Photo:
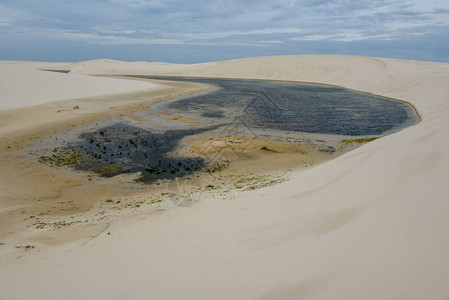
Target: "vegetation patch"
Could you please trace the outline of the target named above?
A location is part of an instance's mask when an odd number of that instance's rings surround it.
[[[323,149],[320,149],[317,151],[328,154],[332,154],[336,152],[336,150],[332,148],[327,148]]]
[[[347,139],[342,140],[341,142],[347,144],[351,144],[355,143],[360,144],[370,142],[375,140],[379,138],[378,137],[375,137],[371,138],[365,138],[349,140]]]
[[[41,163],[46,164],[51,166],[62,167],[70,167],[72,168],[80,166],[84,164],[92,163],[95,161],[91,158],[83,156],[83,152],[75,150],[69,147],[57,147],[52,150],[53,154],[48,156],[41,156],[38,161]]]
[[[219,172],[224,170],[228,168],[229,168],[230,162],[228,161],[222,161],[224,162],[219,162],[213,163],[208,169],[207,167],[207,172],[212,173]]]
[[[48,222],[37,222],[33,224],[33,227],[37,229],[53,228],[58,229],[65,227],[68,227],[72,225],[82,223],[82,221],[76,220],[77,221],[65,222],[67,221]]]
[[[209,184],[204,187],[208,190],[215,190],[220,188],[220,186],[216,186],[211,184]]]
[[[22,245],[20,246],[15,246],[15,248],[29,250],[29,249],[33,249],[36,247],[32,245]]]

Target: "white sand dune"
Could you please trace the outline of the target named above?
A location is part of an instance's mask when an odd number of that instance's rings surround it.
[[[142,82],[109,78],[102,78],[73,74],[65,74],[35,70],[30,68],[56,68],[60,64],[20,62],[4,62],[0,64],[0,89],[1,93],[0,102],[0,110],[12,109],[62,100],[128,92],[138,90],[154,89],[157,85],[146,82]]]
[[[249,193],[241,198],[218,202],[204,199],[197,205],[187,208],[177,208],[141,221],[116,223],[103,234],[70,252],[63,246],[16,261],[4,262],[0,270],[0,298],[7,299],[181,299],[449,299],[449,140],[449,64],[346,56],[284,56],[246,59],[197,65],[178,66],[150,63],[135,63],[89,62],[69,65],[74,72],[89,74],[156,74],[293,80],[331,84],[408,101],[416,107],[424,120],[417,125],[375,141],[315,168],[294,174],[289,182]]]

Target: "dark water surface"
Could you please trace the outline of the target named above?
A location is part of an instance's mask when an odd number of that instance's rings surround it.
[[[233,118],[244,118],[247,126],[262,127],[281,130],[314,133],[354,136],[379,136],[417,123],[419,119],[413,107],[409,104],[380,97],[361,93],[338,87],[274,81],[213,79],[185,78],[166,78],[156,77],[160,79],[200,82],[214,85],[219,88],[214,92],[159,104],[156,108],[168,112],[181,114],[198,119],[208,124],[221,123],[216,119],[223,119],[228,121]]]

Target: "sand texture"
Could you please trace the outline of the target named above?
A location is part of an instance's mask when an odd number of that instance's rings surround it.
[[[267,79],[326,83],[406,101],[414,105],[422,118],[419,124],[365,145],[317,167],[292,173],[290,180],[271,187],[246,192],[233,199],[222,201],[203,199],[195,205],[185,208],[175,207],[158,214],[115,222],[93,239],[47,249],[43,251],[23,250],[23,254],[13,258],[9,255],[0,258],[0,299],[309,299],[447,299],[449,295],[449,139],[449,64],[363,57],[311,55],[252,58],[195,65],[179,65],[159,63],[129,63],[105,60],[52,66],[72,73],[106,75],[176,75],[233,78]],[[54,95],[51,88],[40,99]],[[55,89],[55,99],[62,95]],[[23,78],[16,78],[18,86]],[[31,75],[39,71],[29,70]]]

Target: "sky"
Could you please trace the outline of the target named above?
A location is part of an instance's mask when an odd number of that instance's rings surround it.
[[[449,0],[275,0],[221,0],[217,1],[195,0],[26,0],[0,0],[0,60],[77,61],[107,58],[128,61],[161,61],[179,63],[193,63],[259,56],[302,54],[340,54],[449,62]]]

